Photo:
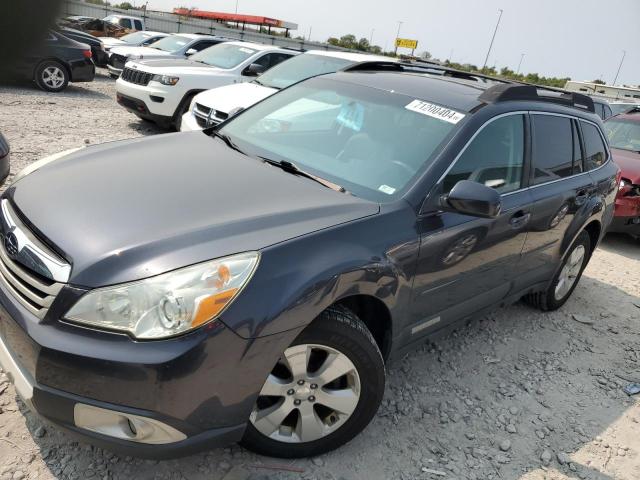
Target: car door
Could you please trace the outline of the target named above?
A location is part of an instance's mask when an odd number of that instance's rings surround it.
[[[532,152],[532,166],[530,174],[531,192],[534,202],[532,210],[531,228],[526,240],[520,267],[521,274],[518,280],[523,285],[548,281],[555,271],[566,243],[565,239],[581,225],[580,217],[586,213],[584,209],[590,196],[594,191],[594,184],[589,174],[585,171],[583,149],[578,122],[570,116],[538,112],[531,112]]]
[[[478,218],[458,213],[441,211],[425,215],[418,223],[420,239],[420,251],[414,283],[409,336],[414,337],[436,330],[452,322],[468,316],[503,299],[511,291],[511,284],[517,273],[517,268],[531,218],[531,197],[526,185],[528,148],[527,119],[523,112],[496,117],[484,125],[462,151],[436,187],[438,195],[447,194],[459,180],[472,180],[493,188],[501,194],[502,210],[497,218]]]

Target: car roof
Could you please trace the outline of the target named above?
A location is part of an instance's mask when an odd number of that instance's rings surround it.
[[[355,62],[377,61],[392,62],[398,62],[399,60],[395,58],[378,55],[341,51],[310,50],[308,50],[303,54],[311,54],[343,59]]]
[[[163,36],[167,36],[172,35],[164,32],[151,31],[147,30],[146,30],[142,30],[144,31],[132,32],[133,33],[138,33],[145,34],[149,36],[155,36],[159,35]]]

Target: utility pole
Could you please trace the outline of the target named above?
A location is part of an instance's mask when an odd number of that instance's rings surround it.
[[[622,66],[626,55],[626,51],[623,50],[623,55],[618,68],[613,84],[615,86],[616,83]]]
[[[372,29],[371,32],[369,42],[370,47],[372,43],[372,40],[375,29]]]
[[[401,26],[404,22],[402,21],[398,21],[398,27],[397,32],[396,39],[399,38]],[[395,47],[394,54],[398,55],[397,54],[397,50],[398,48],[396,44],[396,42],[394,39],[394,45],[396,45]]]
[[[482,69],[484,70],[488,61],[489,56],[494,42],[503,12],[503,10],[499,8],[499,16],[490,44]]]
[[[449,62],[451,63],[454,51],[454,49],[451,49],[448,59]]]
[[[236,14],[238,14],[238,4],[239,0],[236,0],[235,11]]]
[[[312,27],[311,25],[309,28],[308,39],[306,40],[311,41],[311,37]]]
[[[519,74],[522,62],[525,55],[525,53],[522,53],[521,56],[516,73],[517,74]]]

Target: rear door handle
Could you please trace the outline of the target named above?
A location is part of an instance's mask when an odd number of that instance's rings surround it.
[[[529,221],[531,217],[531,213],[520,210],[514,214],[509,221],[510,224],[513,229],[519,229],[525,226]]]

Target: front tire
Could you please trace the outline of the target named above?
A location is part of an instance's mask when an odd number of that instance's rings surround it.
[[[298,337],[282,356],[268,377],[257,400],[241,444],[245,447],[259,454],[285,458],[295,458],[319,455],[334,449],[348,442],[364,429],[374,416],[381,402],[385,384],[385,374],[383,358],[373,337],[367,328],[354,313],[343,307],[335,306],[326,310],[306,329]]]
[[[546,291],[529,294],[525,299],[531,305],[543,311],[551,311],[556,310],[562,306],[570,297],[577,285],[583,272],[587,265],[591,255],[591,241],[589,235],[583,231],[576,239],[563,260],[561,266]]]
[[[69,75],[65,67],[59,62],[51,60],[42,62],[36,69],[35,74],[35,81],[40,89],[50,92],[58,92],[63,90],[67,87],[69,80]]]

